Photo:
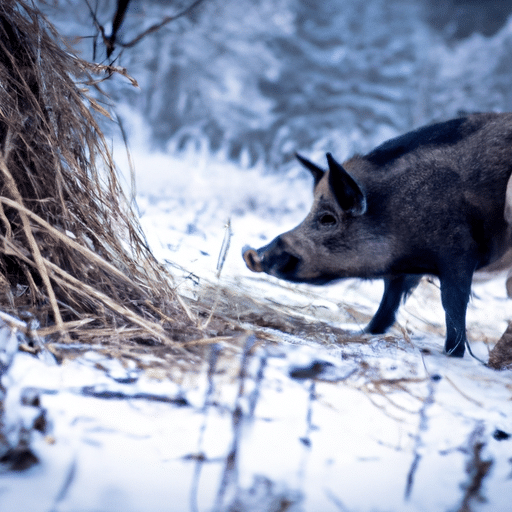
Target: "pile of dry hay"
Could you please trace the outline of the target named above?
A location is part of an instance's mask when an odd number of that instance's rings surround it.
[[[19,1],[5,0],[0,3],[0,309],[30,321],[30,335],[52,335],[62,340],[95,341],[118,339],[162,343],[205,337],[193,315],[173,289],[171,278],[153,257],[146,244],[136,219],[123,195],[109,150],[95,119],[98,112],[108,115],[104,108],[88,94],[87,87],[96,87],[91,74],[111,74],[112,68],[91,65],[68,51],[51,25],[35,8]]]

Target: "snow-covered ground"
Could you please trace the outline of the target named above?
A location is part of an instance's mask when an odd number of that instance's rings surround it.
[[[127,358],[107,357],[100,346],[78,351],[58,365],[46,350],[38,357],[23,352],[11,353],[13,360],[1,381],[6,390],[4,421],[11,445],[24,436],[40,462],[24,472],[3,472],[0,477],[1,511],[148,511],[416,511],[459,510],[508,512],[512,496],[512,373],[492,371],[468,355],[462,361],[443,356],[443,315],[436,283],[423,282],[400,312],[398,325],[387,336],[361,337],[356,335],[378,305],[382,284],[352,281],[324,288],[293,285],[248,273],[240,256],[241,248],[246,243],[257,245],[298,222],[307,211],[311,197],[310,180],[294,165],[286,176],[267,175],[260,169],[241,169],[221,159],[194,153],[175,158],[132,149],[138,175],[138,202],[142,222],[151,246],[160,259],[169,261],[182,294],[198,298],[209,283],[225,286],[235,294],[245,294],[271,306],[287,307],[309,319],[353,330],[355,341],[340,343],[323,335],[300,337],[267,328],[266,341],[249,334],[236,342],[224,341],[211,346],[204,360],[179,371],[167,363],[149,358],[143,368]],[[469,328],[473,352],[483,360],[512,317],[502,278],[476,287],[469,313]],[[229,218],[233,235],[220,278],[216,267]],[[43,433],[31,427],[43,412],[47,426]],[[9,329],[0,331],[8,346]]]
[[[20,447],[18,464],[40,461],[25,471],[11,471],[5,463],[0,474],[0,512],[126,512],[295,511],[406,512],[461,511],[510,512],[512,500],[512,371],[495,372],[467,354],[461,361],[443,356],[444,317],[437,283],[424,280],[400,311],[397,323],[387,336],[361,336],[361,329],[378,307],[383,283],[352,280],[324,288],[288,284],[247,271],[240,255],[243,245],[260,246],[298,223],[308,211],[312,196],[311,177],[289,158],[297,149],[321,164],[327,149],[342,161],[356,151],[366,151],[387,138],[436,119],[445,119],[463,111],[512,110],[510,53],[512,36],[509,2],[476,2],[392,0],[278,0],[204,1],[198,10],[125,51],[115,63],[126,67],[142,87],[138,91],[120,77],[105,82],[127,134],[136,168],[136,198],[141,221],[153,253],[174,272],[177,289],[191,300],[208,296],[213,308],[231,308],[230,316],[243,319],[248,334],[206,346],[202,359],[195,354],[167,357],[165,352],[111,352],[103,346],[53,347],[64,359],[58,364],[49,346],[37,356],[17,349],[16,320],[0,320],[0,374],[3,391],[3,430],[9,445]],[[483,361],[512,318],[512,303],[506,297],[503,277],[476,285],[468,313],[468,332],[474,354]],[[43,6],[60,31],[76,43],[76,36],[93,32],[89,8],[80,0],[54,1]],[[166,15],[175,14],[175,2],[133,0],[120,39],[127,41]],[[256,329],[250,319],[274,309],[287,321]],[[98,20],[108,27],[117,3],[113,0],[97,4]],[[124,144],[115,142],[115,158],[130,184]],[[80,48],[86,58],[92,58],[93,41],[85,36]],[[309,329],[290,332],[297,318],[303,318]],[[219,266],[219,255],[230,241],[223,265]],[[340,335],[340,328],[353,332],[353,336]]]

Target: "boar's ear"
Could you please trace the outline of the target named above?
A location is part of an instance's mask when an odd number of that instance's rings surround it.
[[[314,186],[316,187],[322,178],[325,174],[324,170],[315,164],[300,155],[296,152],[296,157],[302,165],[308,169],[312,174],[314,178]]]
[[[364,193],[356,182],[341,165],[334,159],[330,153],[326,153],[329,166],[329,185],[339,204],[342,209],[354,215],[361,215],[365,213],[366,209],[366,198]]]

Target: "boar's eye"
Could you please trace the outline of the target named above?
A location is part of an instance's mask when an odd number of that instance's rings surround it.
[[[333,214],[325,213],[319,217],[319,221],[321,225],[328,226],[333,226],[335,225],[337,221]]]

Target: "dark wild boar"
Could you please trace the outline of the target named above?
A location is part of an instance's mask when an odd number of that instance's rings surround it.
[[[437,276],[440,281],[442,303],[446,318],[445,354],[457,357],[464,356],[466,340],[466,314],[473,274],[488,267],[495,270],[509,262],[511,239],[510,229],[504,215],[507,184],[512,172],[512,114],[475,114],[421,128],[384,143],[365,156],[356,155],[341,165],[327,153],[328,170],[323,169],[300,156],[299,160],[314,176],[314,204],[309,214],[299,226],[277,237],[265,247],[245,250],[243,256],[249,270],[269,274],[289,281],[316,284],[324,284],[343,278],[384,279],[385,287],[380,306],[366,329],[369,334],[384,333],[393,324],[399,304],[416,286],[423,275]]]

